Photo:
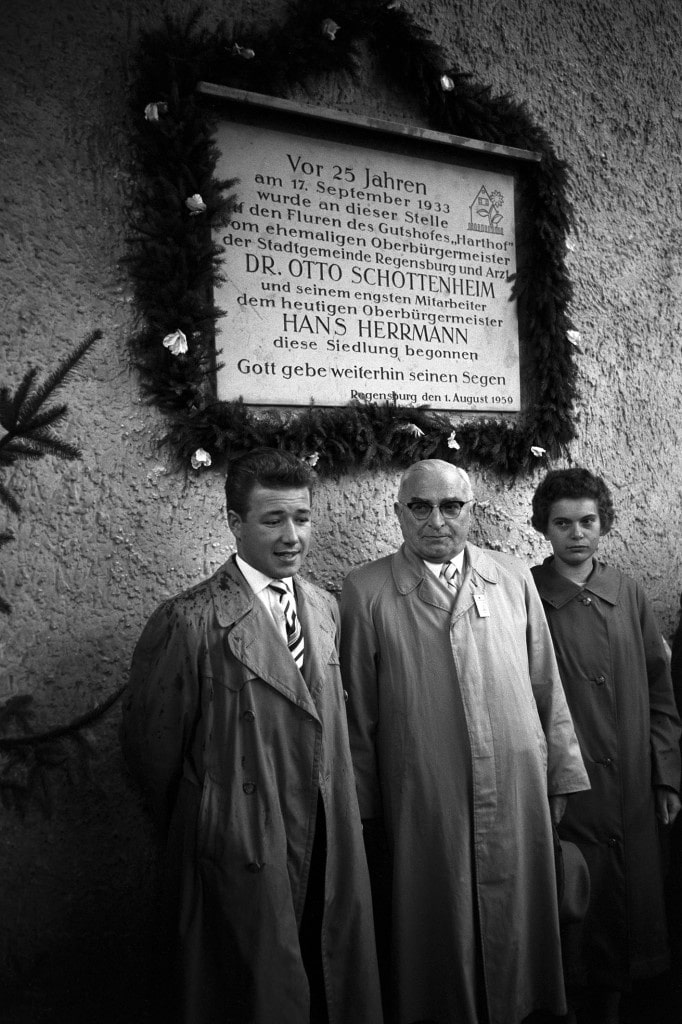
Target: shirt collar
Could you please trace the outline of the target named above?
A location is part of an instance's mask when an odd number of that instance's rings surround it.
[[[235,561],[255,595],[258,595],[268,587],[270,583],[275,581],[274,578],[268,576],[252,566],[237,554],[235,557]],[[288,590],[292,593],[292,576],[276,581],[284,583]]]
[[[454,564],[461,576],[464,572],[464,562],[465,552],[464,549],[447,562]],[[449,563],[434,563],[424,560],[423,561],[427,568],[437,577],[439,577],[444,565]]]

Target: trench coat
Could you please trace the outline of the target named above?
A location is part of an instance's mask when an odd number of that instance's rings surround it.
[[[398,552],[350,572],[342,591],[342,671],[347,689],[351,744],[362,819],[383,819],[392,860],[391,910],[392,980],[397,1024],[426,1020],[442,1024],[475,1024],[486,1017],[480,1001],[483,994],[490,1024],[515,1024],[536,1009],[565,1014],[552,827],[547,796],[575,792],[589,785],[561,685],[544,614],[528,570],[514,557],[467,545],[464,580],[456,598],[404,544]]]
[[[531,569],[546,611],[563,682],[592,788],[571,799],[559,829],[561,836],[578,844],[587,861],[591,879],[591,903],[583,926],[582,961],[575,968],[578,978],[619,990],[627,989],[629,981],[661,973],[669,965],[660,855],[653,786],[663,785],[678,790],[680,782],[679,725],[666,654],[651,606],[638,583],[614,568],[597,561],[593,573],[582,588],[555,572],[551,558]]]
[[[197,1024],[309,1024],[309,987],[301,957],[298,931],[304,907],[319,795],[323,801],[327,846],[322,933],[323,971],[330,1024],[376,1024],[382,1020],[368,875],[350,753],[338,655],[338,611],[335,600],[300,577],[294,577],[298,613],[307,643],[303,677],[266,609],[254,595],[232,559],[210,579],[159,606],[148,623],[134,652],[129,686],[124,702],[121,736],[125,758],[167,840],[168,889],[175,902],[184,1022]]]

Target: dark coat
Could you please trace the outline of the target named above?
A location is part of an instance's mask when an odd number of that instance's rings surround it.
[[[668,874],[666,892],[666,900],[670,932],[674,943],[679,943],[682,938],[682,814],[680,812],[670,831]],[[672,642],[671,661],[671,675],[678,714],[682,715],[682,619],[681,617]]]
[[[491,1024],[515,1024],[536,1009],[565,1013],[553,847],[548,796],[583,789],[588,783],[560,681],[545,617],[529,573],[518,558],[467,546],[467,569],[456,601],[419,558],[405,549],[351,572],[342,592],[342,669],[347,689],[351,743],[363,819],[383,817],[393,858],[393,929],[394,977],[398,1024],[426,1019],[443,1024],[474,1024],[478,1019],[479,971],[483,981]]]
[[[559,830],[562,837],[578,844],[588,863],[593,894],[584,927],[583,952],[588,979],[615,989],[627,987],[629,980],[654,975],[667,968],[668,958],[659,848],[653,786],[680,787],[679,722],[674,703],[667,657],[650,604],[638,584],[614,568],[599,562],[583,588],[556,573],[550,558],[532,570],[546,612],[567,697],[592,786],[590,791],[571,797]]]
[[[158,823],[168,837],[169,889],[175,894],[185,1022],[194,1024],[309,1024],[309,987],[300,952],[299,935],[311,859],[319,791],[324,805],[327,847],[322,952],[330,1024],[378,1024],[381,1014],[369,885],[350,754],[337,648],[337,609],[333,598],[296,576],[298,612],[307,641],[303,679],[274,623],[231,559],[210,579],[161,605],[149,621],[135,651],[123,715],[122,740],[128,764],[141,785]]]

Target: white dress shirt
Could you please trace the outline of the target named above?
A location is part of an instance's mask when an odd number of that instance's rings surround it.
[[[463,548],[461,552],[448,561],[452,562],[456,567],[460,575],[460,580],[464,574],[464,560],[465,552]],[[425,564],[430,571],[437,577],[439,577],[443,567],[446,563],[434,563],[425,561]]]
[[[269,588],[270,583],[275,581],[246,562],[237,554],[235,558],[236,563],[257,598],[267,610],[286,642],[287,639],[286,623],[283,607],[276,592]],[[285,584],[291,593],[295,605],[295,601],[292,576],[277,581]]]

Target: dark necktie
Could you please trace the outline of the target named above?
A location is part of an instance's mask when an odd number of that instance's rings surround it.
[[[284,614],[286,628],[287,644],[297,666],[302,672],[304,655],[304,639],[299,619],[296,613],[294,598],[292,593],[283,581],[274,580],[268,585],[277,595]]]

